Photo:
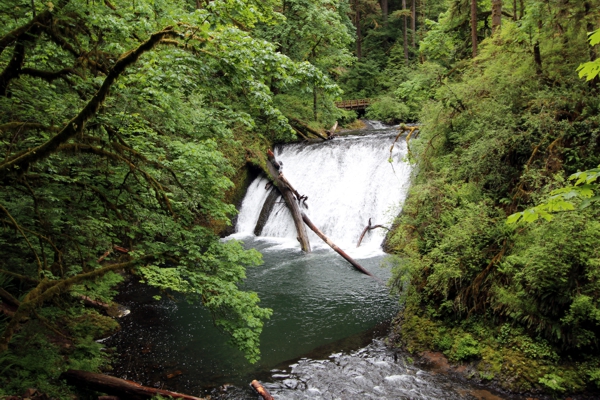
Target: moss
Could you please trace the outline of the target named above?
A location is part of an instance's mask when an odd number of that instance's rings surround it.
[[[408,304],[392,327],[395,338],[394,344],[414,354],[430,351],[439,351],[444,353],[453,363],[470,366],[464,370],[469,372],[469,379],[472,375],[472,370],[476,371],[474,376],[483,381],[492,381],[504,389],[516,392],[543,391],[556,394],[566,392],[571,393],[580,392],[587,389],[596,389],[600,387],[600,359],[592,357],[582,362],[575,362],[558,358],[555,351],[542,339],[535,340],[523,334],[523,330],[511,328],[507,325],[496,326],[490,322],[473,318],[457,323],[449,321],[441,321],[420,308],[412,305],[409,297]]]
[[[79,314],[65,319],[65,324],[73,336],[82,337],[91,337],[95,339],[103,338],[111,335],[120,329],[120,325],[113,319],[103,315],[94,310],[82,310]]]

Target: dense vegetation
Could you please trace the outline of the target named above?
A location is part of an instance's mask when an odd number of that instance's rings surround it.
[[[543,388],[560,392],[600,387],[600,349],[599,210],[593,206],[596,170],[578,176],[578,185],[565,187],[571,174],[596,167],[600,162],[598,156],[600,116],[597,78],[593,78],[597,51],[588,40],[588,33],[598,28],[598,2],[530,1],[504,5],[500,27],[483,18],[478,19],[476,54],[473,49],[469,27],[470,15],[467,2],[447,1],[448,8],[436,22],[427,22],[430,29],[419,46],[420,63],[385,101],[400,110],[417,109],[422,128],[419,138],[408,143],[418,171],[402,214],[388,245],[396,255],[393,286],[406,297],[406,305],[398,331],[400,343],[412,351],[431,349],[442,351],[454,361],[473,361],[479,378],[493,380],[511,389],[526,390]],[[494,15],[495,2],[478,2],[479,15]],[[591,80],[581,79],[576,71],[582,63],[581,74]]]
[[[260,167],[266,150],[273,142],[296,137],[277,104],[274,94],[310,104],[314,96],[330,101],[340,92],[325,71],[307,62],[297,47],[291,59],[262,37],[286,34],[276,1],[103,1],[63,0],[48,2],[2,1],[0,49],[0,228],[0,282],[2,305],[0,324],[0,394],[20,394],[30,386],[56,396],[67,392],[56,378],[66,368],[96,370],[107,367],[109,359],[95,340],[118,328],[116,321],[82,305],[82,296],[109,303],[124,271],[136,273],[137,279],[166,291],[182,292],[189,301],[199,301],[212,312],[213,320],[252,361],[259,359],[258,338],[270,310],[261,308],[256,294],[239,290],[237,284],[245,278],[245,267],[260,264],[260,253],[245,249],[236,241],[221,242],[218,235],[234,216],[235,182],[242,183],[247,162]],[[340,59],[349,57],[344,47],[351,37],[339,30],[322,33],[322,40],[310,46],[314,65],[328,51],[338,49]],[[334,11],[323,24],[343,19]],[[341,114],[329,104],[329,120]]]
[[[600,125],[598,34],[588,42],[588,33],[599,28],[600,2],[560,0],[293,0],[57,1],[48,3],[7,0],[0,5],[0,144],[3,154],[0,164],[0,394],[18,394],[32,385],[54,396],[68,396],[69,389],[56,379],[66,367],[96,371],[109,368],[110,358],[94,340],[119,328],[115,320],[81,303],[86,298],[109,303],[125,275],[206,305],[215,321],[252,362],[258,359],[258,339],[269,310],[260,307],[257,295],[237,289],[247,267],[260,263],[260,253],[218,239],[235,213],[233,204],[243,190],[250,166],[263,169],[265,150],[275,142],[293,140],[297,131],[287,122],[293,119],[314,129],[352,121],[357,115],[334,108],[335,98],[374,98],[366,117],[391,122],[420,122],[420,134],[408,142],[415,169],[414,186],[387,243],[394,265],[393,287],[407,303],[398,324],[398,344],[412,351],[441,350],[453,361],[474,362],[478,377],[520,390],[543,388],[559,392],[600,387],[600,268],[597,244],[600,237],[600,215],[595,201]],[[569,175],[588,170],[570,182]]]

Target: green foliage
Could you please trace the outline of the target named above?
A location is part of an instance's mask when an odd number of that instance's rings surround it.
[[[87,371],[97,371],[108,366],[111,359],[102,344],[95,342],[91,336],[81,337],[74,340],[54,334],[49,337],[44,331],[44,326],[36,321],[27,324],[24,328],[13,340],[14,346],[0,356],[0,395],[8,395],[16,393],[22,393],[29,388],[36,388],[54,398],[69,398],[69,389],[64,383],[58,380],[59,374],[68,369],[79,369]]]
[[[117,294],[116,286],[123,281],[122,275],[115,273],[111,271],[102,276],[92,281],[88,281],[84,284],[76,284],[71,287],[71,294],[76,295],[85,295],[95,300],[98,300],[104,302],[110,302],[113,297]]]
[[[510,215],[507,219],[507,224],[514,224],[521,220],[528,223],[535,222],[540,216],[548,221],[553,219],[552,213],[564,211],[572,211],[576,209],[575,201],[579,200],[578,208],[582,210],[590,206],[592,202],[596,202],[600,197],[594,195],[597,190],[597,184],[594,184],[600,175],[600,168],[597,168],[573,174],[568,179],[576,182],[574,184],[561,188],[552,191],[548,200],[536,206],[520,212]]]
[[[539,378],[539,382],[548,388],[553,391],[559,392],[563,392],[567,389],[563,387],[564,381],[561,377],[554,374],[547,374],[543,376],[545,377]]]
[[[396,98],[408,105],[404,91],[422,79],[427,83],[412,91],[421,107],[419,117],[422,127],[417,140],[411,140],[411,152],[418,171],[403,210],[387,240],[388,249],[395,254],[392,286],[406,298],[403,344],[410,350],[438,349],[457,360],[460,339],[469,334],[474,341],[464,339],[464,351],[482,359],[480,376],[485,379],[501,376],[522,376],[512,388],[529,389],[541,385],[550,390],[580,390],[593,381],[599,350],[599,268],[597,251],[599,212],[589,205],[596,201],[600,112],[594,80],[586,84],[574,72],[581,61],[591,59],[584,28],[593,24],[599,13],[578,3],[548,4],[537,0],[526,3],[523,17],[515,22],[503,18],[501,31],[479,43],[478,56],[470,60],[468,31],[463,28],[469,11],[455,1],[437,23],[430,23],[431,30],[420,46],[432,66],[408,72],[397,73],[392,80]],[[577,16],[557,28],[548,21],[567,14]],[[488,340],[478,325],[464,320],[485,321],[494,340]],[[418,78],[431,70],[430,78]],[[532,223],[516,225],[521,219]]]
[[[581,64],[577,69],[580,78],[586,78],[587,82],[593,79],[600,73],[600,60],[596,59],[596,60],[591,61]],[[591,46],[594,46],[600,43],[600,29],[590,33],[589,41]]]
[[[329,76],[332,63],[351,63],[345,2],[323,2],[302,20],[316,23],[302,32],[307,40],[291,41],[299,46],[293,57],[311,48],[312,56],[291,58],[279,52],[278,44],[267,42],[265,33],[285,29],[293,36],[301,20],[284,22],[276,1],[216,0],[200,4],[182,0],[88,2],[79,0],[24,4],[11,0],[3,4],[0,61],[0,148],[4,157],[0,161],[0,246],[3,261],[0,272],[17,282],[6,289],[22,301],[15,318],[0,328],[0,355],[27,353],[15,332],[26,328],[38,314],[41,320],[39,340],[64,332],[72,342],[68,352],[62,342],[44,362],[54,373],[36,375],[56,378],[54,360],[68,356],[73,366],[95,370],[105,364],[93,340],[119,327],[114,320],[80,309],[80,295],[109,303],[122,277],[115,271],[138,272],[147,283],[168,291],[177,291],[209,308],[215,322],[252,363],[259,359],[259,336],[271,310],[260,308],[257,294],[240,290],[246,268],[261,263],[260,254],[234,241],[224,242],[218,237],[235,213],[233,179],[237,182],[246,163],[264,163],[264,149],[276,141],[292,140],[296,137],[274,96],[309,98],[316,92],[320,98],[321,119],[329,124],[343,116],[331,103],[341,92]],[[6,362],[8,376],[30,367]],[[324,39],[313,40],[320,31]],[[314,4],[297,2],[304,7]]]
[[[456,339],[452,348],[452,355],[451,359],[454,361],[468,360],[469,359],[480,355],[479,343],[469,334],[468,334]]]
[[[407,106],[401,102],[388,96],[384,96],[371,103],[367,110],[366,116],[368,119],[379,120],[389,124],[397,123],[403,121],[407,121],[409,113],[409,110]]]

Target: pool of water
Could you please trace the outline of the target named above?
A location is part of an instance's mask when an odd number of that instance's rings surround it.
[[[209,313],[199,304],[190,304],[180,298],[154,300],[155,290],[135,282],[128,282],[117,300],[131,309],[131,313],[120,320],[123,329],[107,341],[107,345],[116,346],[121,357],[115,367],[114,375],[152,386],[158,386],[181,392],[199,394],[223,385],[246,386],[252,379],[269,376],[271,370],[299,358],[310,352],[349,337],[357,337],[394,316],[399,309],[398,302],[381,283],[359,272],[333,251],[322,247],[309,254],[302,253],[295,244],[285,240],[246,238],[245,245],[259,250],[263,255],[264,265],[248,269],[244,288],[258,293],[262,306],[274,310],[271,319],[266,322],[261,338],[261,360],[255,364],[249,364],[238,350],[227,345],[227,337],[214,327]],[[368,270],[384,281],[390,272],[380,266],[385,255],[380,251],[362,251],[358,248],[352,255]],[[357,345],[366,343],[364,339],[349,340]]]

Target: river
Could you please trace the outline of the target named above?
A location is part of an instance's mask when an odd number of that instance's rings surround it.
[[[473,393],[477,388],[413,366],[411,359],[384,345],[385,325],[399,310],[398,300],[381,283],[357,271],[310,232],[313,253],[305,254],[300,251],[291,217],[281,199],[277,199],[258,237],[254,233],[263,204],[270,190],[264,177],[258,177],[250,186],[241,207],[235,234],[223,240],[241,240],[249,248],[255,248],[263,254],[263,265],[249,269],[244,288],[258,293],[262,306],[274,310],[261,335],[261,360],[255,365],[248,364],[238,350],[227,345],[227,339],[212,325],[210,315],[199,304],[189,304],[178,297],[157,301],[152,298],[155,290],[131,281],[117,300],[130,308],[132,313],[120,320],[123,330],[107,340],[107,345],[116,347],[121,356],[112,374],[144,384],[201,396],[209,394],[215,399],[257,399],[248,385],[251,380],[258,378],[277,399],[395,399],[408,398],[441,399],[477,398]],[[411,169],[406,160],[406,144],[402,137],[389,152],[397,134],[397,128],[373,124],[371,128],[323,143],[279,145],[275,151],[278,160],[282,161],[284,174],[300,193],[308,196],[305,211],[319,228],[365,268],[384,281],[390,276],[381,246],[386,230],[378,229],[368,232],[360,247],[356,247],[359,236],[371,217],[373,224],[389,225],[400,211],[409,185]]]

